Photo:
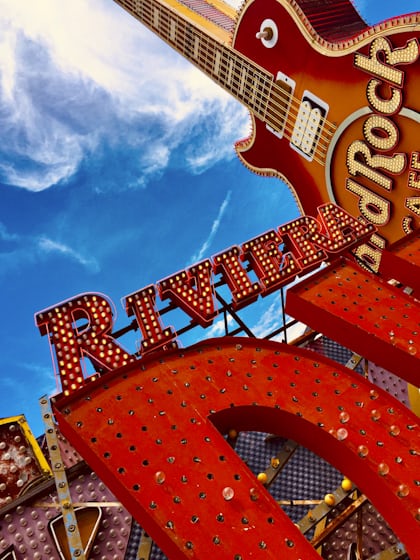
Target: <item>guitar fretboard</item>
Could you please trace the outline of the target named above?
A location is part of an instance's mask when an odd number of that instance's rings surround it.
[[[231,48],[212,37],[197,26],[157,0],[114,0],[172,47],[211,78],[243,104],[258,118],[276,130],[283,128],[282,116],[278,110],[278,100],[271,100],[271,94],[274,81],[273,76],[257,65],[239,54]],[[288,105],[288,99],[282,102],[282,106]]]

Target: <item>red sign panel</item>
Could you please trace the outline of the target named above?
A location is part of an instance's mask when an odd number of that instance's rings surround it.
[[[215,557],[220,560],[261,559],[316,560],[319,555],[222,436],[230,431],[253,430],[289,437],[322,456],[353,481],[383,515],[403,542],[410,557],[417,558],[420,515],[420,488],[418,458],[420,452],[418,418],[403,405],[359,375],[310,351],[263,340],[224,338],[156,357],[150,356],[136,364],[108,373],[70,396],[57,400],[53,406],[61,430],[118,498],[172,560]]]

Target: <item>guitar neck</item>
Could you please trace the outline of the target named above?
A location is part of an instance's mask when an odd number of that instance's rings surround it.
[[[243,104],[260,120],[270,122],[270,97],[273,84],[273,76],[238,53],[218,39],[212,36],[186,17],[158,0],[114,0],[121,6],[163,40],[222,87]]]

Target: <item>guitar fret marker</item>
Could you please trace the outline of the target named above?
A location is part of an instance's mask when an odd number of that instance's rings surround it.
[[[249,79],[249,90],[250,96],[249,100],[250,104],[255,111],[256,108],[256,102],[257,88],[255,84],[255,77],[250,72]]]
[[[218,49],[215,54],[214,70],[214,74],[219,75],[221,57],[221,53]]]
[[[267,109],[267,115],[265,119],[267,128],[279,138],[283,138],[291,104],[296,84],[290,77],[281,72],[278,72],[271,92],[270,99]]]
[[[231,84],[232,80],[233,68],[234,62],[233,58],[230,58],[229,61],[228,75],[227,80],[227,84]]]
[[[240,95],[243,95],[244,91],[245,82],[247,71],[246,67],[244,66],[243,65],[241,72],[240,87],[239,91]]]
[[[175,42],[176,38],[176,24],[175,20],[171,19],[170,22],[170,37],[171,41]]]
[[[199,56],[200,40],[198,35],[196,35],[194,41],[193,59],[197,60]]]
[[[159,11],[158,7],[154,6],[153,9],[153,25],[157,28],[159,28]]]

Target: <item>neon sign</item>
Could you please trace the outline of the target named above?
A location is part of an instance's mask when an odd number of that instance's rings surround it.
[[[355,215],[359,214],[378,228],[378,233],[374,235],[368,244],[358,247],[357,252],[359,257],[369,263],[373,269],[378,270],[381,254],[390,238],[388,232],[393,231],[394,239],[414,231],[419,213],[418,153],[405,143],[407,132],[412,130],[418,122],[418,113],[404,105],[407,72],[397,66],[412,65],[417,61],[420,53],[418,39],[412,39],[396,49],[387,37],[377,37],[370,44],[366,54],[357,51],[354,56],[354,68],[370,76],[366,88],[366,99],[368,106],[355,112],[347,118],[339,128],[332,143],[332,149],[336,149],[345,138],[348,143],[345,153],[346,164],[341,173],[332,161],[330,172],[326,176],[330,198]],[[349,133],[353,129],[358,131],[353,141]]]
[[[218,312],[216,307],[214,293],[215,278],[218,274],[230,289],[232,298],[231,305],[236,310],[250,304],[260,296],[264,297],[293,280],[300,274],[309,272],[330,256],[339,254],[364,241],[375,231],[371,224],[363,224],[337,206],[331,203],[318,207],[318,217],[303,216],[259,236],[238,246],[234,246],[214,256],[131,294],[122,299],[128,316],[134,316],[142,335],[141,350],[137,355],[128,353],[112,336],[113,320],[113,304],[108,298],[96,293],[84,293],[36,314],[35,321],[42,335],[48,335],[50,343],[54,349],[59,373],[64,393],[68,394],[80,388],[85,383],[81,360],[87,356],[98,371],[109,371],[125,365],[152,351],[176,346],[177,333],[170,327],[164,326],[157,305],[157,295],[162,301],[168,299],[198,324],[204,327],[211,325]],[[251,279],[250,270],[254,273],[256,280]]]

